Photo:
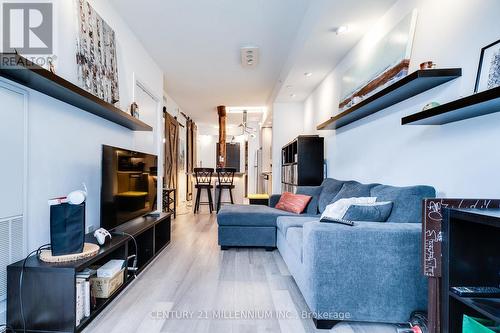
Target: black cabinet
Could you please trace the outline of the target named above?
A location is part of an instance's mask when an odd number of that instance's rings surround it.
[[[299,136],[291,142],[282,148],[282,167],[281,174],[282,192],[295,192],[298,186],[317,186],[321,184],[324,178],[324,138],[315,135],[313,136]]]
[[[91,266],[100,266],[112,259],[121,259],[126,260],[128,256],[136,253],[135,245],[131,238],[125,235],[114,235],[110,243],[102,247],[96,256],[69,263],[59,264],[44,263],[35,257],[30,257],[27,261],[24,269],[22,290],[24,314],[27,332],[80,332],[108,305],[134,280],[134,274],[126,269],[122,286],[107,299],[97,299],[91,311],[91,315],[82,320],[80,324],[76,327],[76,274]],[[138,251],[138,272],[142,271],[170,242],[171,228],[171,214],[162,214],[158,217],[140,217],[116,228],[117,233],[123,232],[133,235],[137,242]],[[7,267],[7,282],[8,286],[7,305],[7,321],[9,325],[18,331],[22,331],[22,319],[20,309],[20,289],[19,280],[23,262],[22,260]],[[97,243],[91,233],[86,238],[86,242]]]
[[[500,281],[500,210],[494,209],[489,210],[467,209],[445,209],[443,224],[442,261],[443,265],[442,284],[442,323],[443,333],[462,333],[462,322],[464,314],[475,317],[489,319],[500,323],[500,298],[461,297],[450,291],[450,287],[469,286],[478,286],[499,287]]]

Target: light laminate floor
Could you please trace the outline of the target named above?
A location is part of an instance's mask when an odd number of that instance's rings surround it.
[[[306,304],[278,251],[268,252],[261,249],[232,249],[228,251],[221,251],[217,245],[217,227],[215,215],[203,214],[197,215],[189,214],[180,216],[174,221],[172,242],[148,268],[83,332],[97,332],[116,333],[139,332],[153,333],[162,332],[179,333],[183,332],[194,333],[248,333],[271,332],[293,333],[328,332],[324,330],[316,330],[311,319],[304,319],[301,312],[308,311]],[[331,332],[342,333],[392,333],[397,331],[392,325],[343,323],[336,326]]]

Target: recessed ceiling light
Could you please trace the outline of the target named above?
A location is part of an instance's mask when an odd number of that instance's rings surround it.
[[[295,98],[296,96],[297,95],[293,93],[291,94],[290,95],[291,98]]]
[[[345,34],[349,32],[349,27],[347,25],[343,25],[338,27],[335,29],[336,34],[339,35]]]
[[[304,75],[306,77],[311,77],[312,75],[312,73],[310,72],[305,72]]]

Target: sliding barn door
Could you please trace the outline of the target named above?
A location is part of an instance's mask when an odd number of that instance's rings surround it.
[[[165,173],[164,177],[165,187],[178,189],[178,158],[179,136],[179,124],[175,118],[166,112],[164,115],[165,119],[165,164],[164,169]]]
[[[196,140],[197,132],[197,127],[195,123],[190,119],[186,122],[187,148],[187,182],[187,190],[186,197],[188,201],[192,201],[193,189],[193,171],[197,164],[197,160],[196,156],[197,156],[196,146],[197,138]]]

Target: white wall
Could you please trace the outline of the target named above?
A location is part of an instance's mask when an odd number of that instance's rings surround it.
[[[155,128],[157,138],[150,132],[134,132],[108,121],[46,96],[35,91],[29,90],[28,113],[29,122],[28,145],[29,152],[28,213],[28,248],[32,249],[49,241],[49,209],[46,199],[64,195],[86,183],[89,190],[87,205],[87,226],[99,227],[100,221],[101,151],[102,144],[142,150],[150,153],[161,154],[160,145],[160,121],[161,113],[157,109],[158,115],[144,115],[146,119],[156,119],[150,125]],[[125,108],[133,101],[134,77],[145,83],[160,100],[163,95],[163,73],[111,6],[106,1],[91,1],[97,11],[116,32],[119,82],[120,86],[120,105]],[[55,29],[56,36],[57,74],[77,84],[75,59],[76,45],[76,7],[74,1],[54,0],[57,19]]]
[[[500,27],[498,20],[500,2],[493,0],[476,1],[470,0],[457,1],[451,0],[434,1],[430,0],[400,0],[382,19],[382,25],[388,26],[395,23],[413,8],[418,8],[419,13],[410,71],[416,70],[421,62],[432,59],[439,67],[463,67],[463,77],[446,84],[336,131],[320,131],[326,138],[326,154],[328,161],[328,176],[342,179],[354,179],[365,182],[380,182],[398,185],[427,184],[435,186],[443,197],[500,197],[500,178],[495,176],[500,167],[500,159],[493,146],[500,141],[500,133],[497,126],[500,121],[500,113],[442,126],[401,126],[401,117],[420,111],[424,105],[431,101],[444,103],[472,93],[479,59],[480,48],[500,38]],[[304,121],[306,133],[316,133],[315,126],[326,120],[338,109],[339,79],[341,74],[362,50],[361,44],[350,52],[338,67],[333,70],[304,103]]]
[[[304,107],[303,103],[274,103],[273,106],[272,148],[272,158],[273,162],[272,169],[272,187],[273,193],[281,193],[281,148],[299,135],[303,134],[304,128]]]

